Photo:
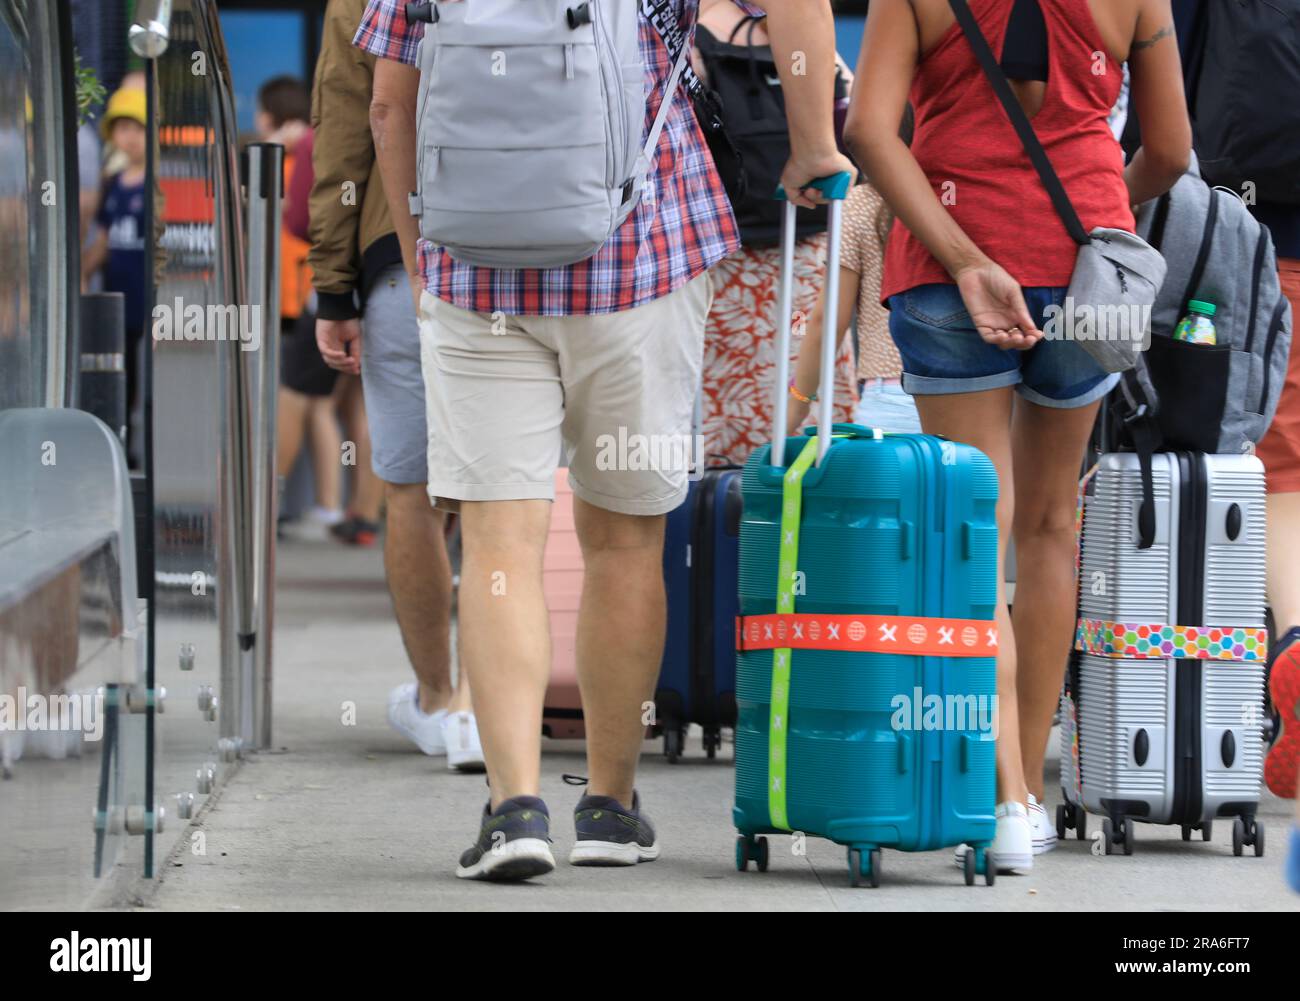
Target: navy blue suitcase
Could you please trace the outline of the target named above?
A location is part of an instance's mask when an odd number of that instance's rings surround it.
[[[665,648],[655,695],[655,733],[664,737],[664,753],[674,763],[684,751],[686,727],[693,722],[704,729],[704,750],[712,759],[721,745],[721,728],[734,726],[736,718],[734,620],[739,611],[738,594],[739,528],[741,517],[741,469],[710,469],[697,481],[692,482],[687,500],[668,516],[665,536],[664,570],[668,609]]]

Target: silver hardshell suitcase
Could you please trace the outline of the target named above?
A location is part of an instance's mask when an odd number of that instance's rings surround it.
[[[1061,707],[1061,775],[1066,804],[1057,810],[1058,833],[1074,828],[1080,838],[1087,836],[1085,811],[1103,816],[1103,847],[1132,854],[1134,822],[1181,825],[1184,841],[1197,829],[1208,842],[1214,818],[1234,818],[1234,853],[1252,844],[1256,855],[1263,855],[1263,826],[1255,821],[1263,766],[1262,711],[1267,642],[1265,626],[1265,486],[1263,465],[1255,456],[1167,452],[1152,456],[1153,534],[1142,539],[1143,480],[1138,454],[1103,454],[1085,492],[1080,571],[1079,627]]]

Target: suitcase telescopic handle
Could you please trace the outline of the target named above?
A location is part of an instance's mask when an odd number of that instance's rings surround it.
[[[815,188],[828,198],[828,236],[822,352],[820,362],[817,465],[821,464],[831,440],[834,387],[834,361],[838,349],[837,326],[842,203],[851,187],[853,178],[848,171],[813,180],[809,186]],[[781,235],[781,262],[777,307],[777,369],[774,390],[774,424],[771,460],[773,467],[783,467],[788,413],[789,358],[791,338],[794,252],[797,206],[787,200],[784,189],[778,185],[775,198],[785,201]]]

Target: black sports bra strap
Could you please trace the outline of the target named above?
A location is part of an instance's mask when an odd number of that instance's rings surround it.
[[[738,21],[728,38],[728,44],[735,44],[735,39],[740,30],[747,25],[749,26],[749,31],[746,44],[752,45],[752,37],[754,29],[760,19],[757,15],[744,15],[740,21]]]

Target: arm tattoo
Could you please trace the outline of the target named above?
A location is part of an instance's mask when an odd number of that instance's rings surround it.
[[[1132,46],[1133,51],[1149,48],[1161,40],[1174,34],[1174,26],[1168,25],[1155,33],[1151,38],[1143,40],[1135,40]]]

